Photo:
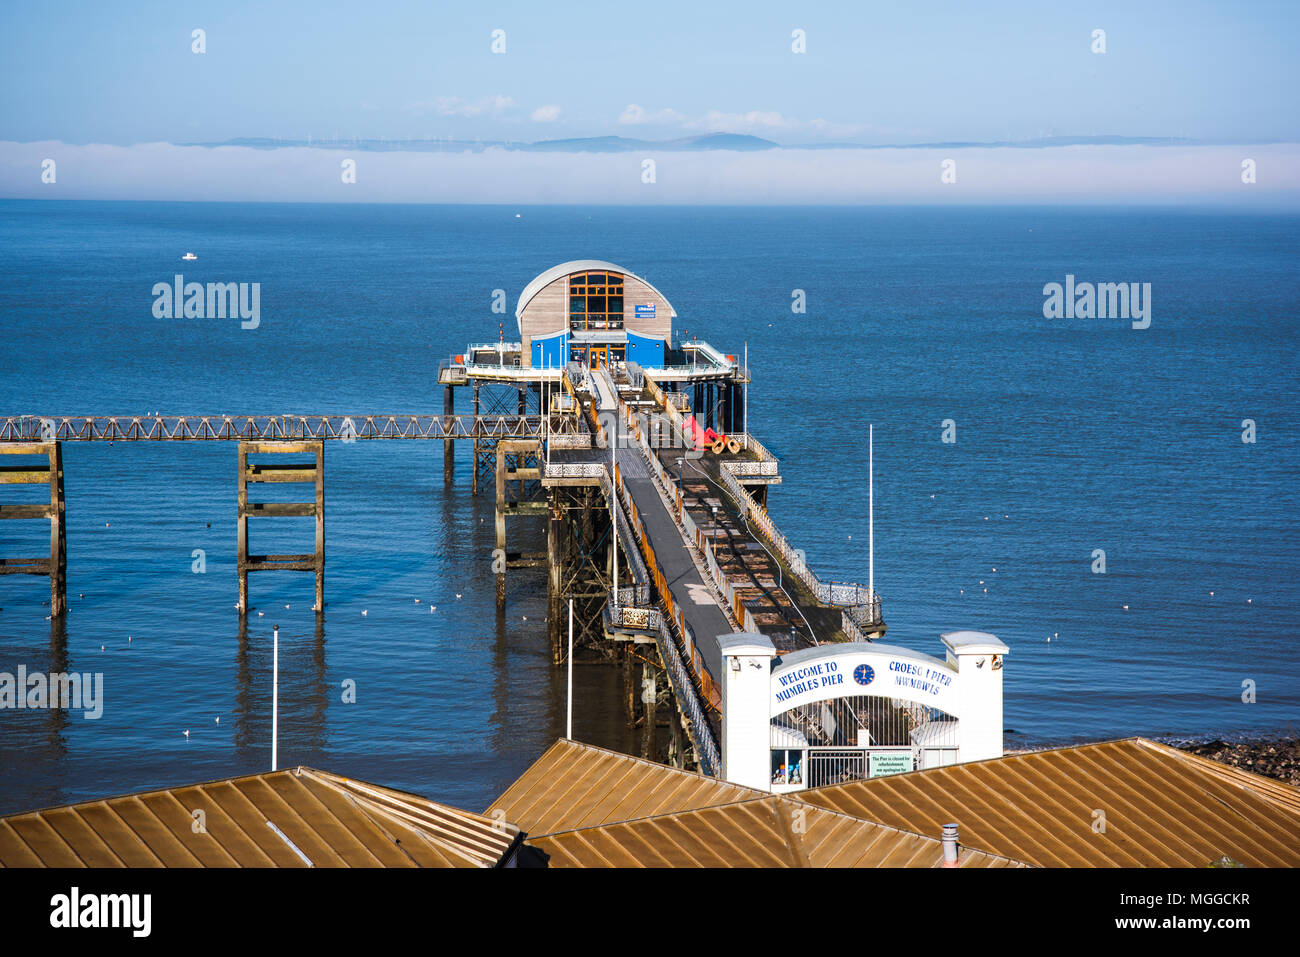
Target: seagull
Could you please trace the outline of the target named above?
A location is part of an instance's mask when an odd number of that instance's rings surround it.
[[[215,723],[219,724],[220,722],[220,718],[219,716],[215,718]]]
[[[456,593],[456,598],[459,599],[462,597],[461,593]]]
[[[368,614],[368,610],[363,610],[361,614],[363,615],[361,616],[367,616]]]
[[[190,735],[190,732],[187,728],[183,733],[186,738],[188,739]]]
[[[132,637],[130,636],[128,636],[128,643],[131,643],[132,641]]]
[[[931,499],[934,499],[936,495],[932,494],[930,496]]]
[[[285,608],[286,610],[290,609],[290,605],[286,603]]]
[[[1125,604],[1122,606],[1123,610],[1129,610],[1129,604]]]
[[[1248,604],[1252,603],[1252,599],[1249,598],[1246,600]]]
[[[259,611],[258,613],[258,617],[262,617],[264,616],[264,612]]]
[[[1215,593],[1212,591],[1210,591],[1209,594],[1212,598],[1213,597]]]

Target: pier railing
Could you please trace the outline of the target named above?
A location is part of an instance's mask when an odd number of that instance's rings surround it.
[[[537,438],[544,434],[583,435],[584,427],[575,416],[551,415],[515,415],[356,414],[290,415],[237,415],[61,416],[21,415],[0,418],[0,442],[95,441],[266,441],[497,438]]]
[[[756,438],[746,432],[734,436],[754,458],[729,458],[721,461],[737,475],[758,476],[775,476],[779,474],[779,460]],[[684,416],[670,396],[678,393],[667,393],[648,375],[645,380],[645,389],[652,399],[663,411],[655,413],[666,419],[672,427],[674,441],[681,441],[683,448],[694,449],[696,440],[688,433]]]
[[[855,583],[822,582],[809,567],[802,552],[791,545],[763,508],[759,505],[724,464],[720,471],[721,483],[741,509],[746,520],[759,530],[794,573],[821,604],[845,609],[846,631],[858,640],[866,640],[857,626],[876,626],[882,623],[879,595],[865,587]]]

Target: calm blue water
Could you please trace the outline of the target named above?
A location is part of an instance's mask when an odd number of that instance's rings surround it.
[[[771,492],[770,511],[825,579],[867,579],[866,423],[876,423],[876,574],[892,642],[939,654],[942,630],[989,629],[1008,643],[1006,713],[1009,746],[1120,736],[1276,733],[1300,724],[1298,435],[1296,314],[1300,217],[1139,210],[823,209],[624,209],[73,203],[0,202],[0,413],[441,411],[436,361],[499,332],[491,290],[516,294],[539,271],[570,258],[607,258],[649,277],[676,305],[680,325],[730,352],[751,351],[751,427],[782,458],[785,483]],[[252,576],[254,612],[242,637],[235,611],[235,446],[65,443],[69,595],[66,634],[46,621],[44,579],[0,578],[0,669],[103,671],[106,702],[100,721],[46,712],[0,711],[0,812],[265,769],[269,759],[271,624],[281,625],[281,764],[309,764],[481,809],[563,731],[564,681],[548,663],[542,572],[516,572],[504,619],[492,607],[490,502],[469,496],[469,448],[461,448],[455,488],[443,491],[440,443],[360,443],[327,447],[327,603],[322,633],[316,631],[310,575]],[[193,280],[261,282],[261,328],[244,332],[235,320],[155,320],[151,287],[179,272]],[[1138,332],[1121,320],[1044,320],[1042,286],[1072,273],[1081,280],[1152,283],[1152,327]],[[581,668],[575,737],[627,748],[612,669]],[[39,555],[49,547],[36,522],[0,526],[0,556]],[[309,549],[309,523],[280,525],[273,550]],[[1242,419],[1256,420],[1258,443],[1241,442]],[[790,312],[793,289],[806,290],[807,314]],[[1107,574],[1091,573],[1096,548],[1106,550]],[[943,420],[955,420],[957,443],[941,442]],[[357,703],[340,701],[344,680],[356,681]],[[206,551],[206,574],[192,572],[193,550]],[[1241,702],[1245,680],[1255,682],[1256,703]]]

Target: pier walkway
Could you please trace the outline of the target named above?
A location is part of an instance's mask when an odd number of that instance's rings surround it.
[[[780,534],[754,495],[779,479],[774,458],[752,437],[742,434],[743,446],[719,452],[697,450],[680,415],[651,379],[635,370],[593,370],[571,363],[564,379],[588,425],[593,448],[552,450],[544,473],[549,481],[598,483],[607,498],[617,497],[622,554],[633,552],[622,564],[618,592],[623,603],[634,593],[651,598],[647,580],[654,585],[654,607],[616,608],[606,619],[611,631],[643,631],[652,619],[659,649],[704,767],[709,766],[720,719],[722,663],[720,636],[743,631],[764,633],[782,654],[829,642],[864,641],[884,635],[877,598],[859,585],[821,583]],[[637,584],[635,590],[624,587],[628,576]]]

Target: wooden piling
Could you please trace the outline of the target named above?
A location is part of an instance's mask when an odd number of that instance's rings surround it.
[[[324,447],[323,441],[241,441],[238,446],[237,525],[237,570],[239,593],[238,608],[242,616],[248,612],[248,574],[253,571],[279,570],[312,571],[315,575],[315,611],[323,611],[325,556],[324,527]],[[248,521],[249,517],[310,517],[315,519],[315,552],[306,554],[249,554]],[[313,485],[315,494],[313,502],[248,502],[248,485],[260,483],[300,483]],[[314,462],[248,464],[248,454],[291,454],[314,453]]]
[[[496,602],[499,610],[505,606],[506,533],[505,512],[505,495],[507,471],[506,466],[506,451],[503,443],[498,443],[496,453],[495,487],[496,495],[495,522],[495,538],[496,550],[493,557],[493,565],[496,570],[495,582],[496,586]]]
[[[472,443],[472,483],[471,494],[478,495],[479,477],[479,440],[476,428]],[[480,383],[475,381],[473,385],[473,421],[477,424],[480,411]]]
[[[444,387],[444,433],[450,435],[453,429],[454,415],[454,386],[449,384]],[[454,462],[454,440],[448,437],[444,442],[444,484],[449,485],[453,482]]]
[[[554,664],[558,665],[562,662],[564,654],[564,624],[561,619],[562,611],[562,561],[561,536],[563,531],[564,511],[552,498],[550,505],[547,532],[548,578],[548,610],[547,614],[548,634],[552,650]]]
[[[35,443],[0,443],[0,455],[45,455],[48,464],[0,467],[0,484],[49,485],[50,505],[18,504],[8,505],[0,504],[0,519],[48,519],[50,523],[50,558],[0,558],[0,574],[46,574],[50,580],[50,594],[51,620],[66,614],[66,550],[65,507],[61,450],[61,441]]]

